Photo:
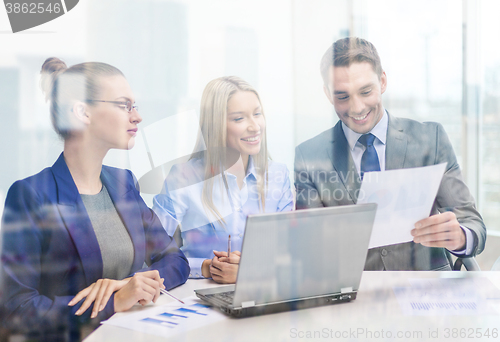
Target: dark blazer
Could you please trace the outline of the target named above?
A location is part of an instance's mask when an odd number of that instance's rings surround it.
[[[99,245],[84,205],[62,154],[54,165],[29,178],[15,182],[8,191],[2,222],[2,236],[3,240],[0,295],[4,313],[3,321],[10,327],[39,331],[65,329],[76,330],[79,324],[89,321],[90,307],[80,318],[74,315],[83,301],[72,307],[66,305],[80,291],[102,277],[103,267]],[[100,178],[107,189],[116,209],[129,233],[134,247],[134,257],[131,273],[148,270],[158,270],[168,290],[185,282],[189,273],[188,262],[171,237],[166,233],[154,212],[146,206],[134,184],[135,179],[130,171],[104,166]],[[96,320],[108,319],[114,312],[114,294]],[[142,269],[145,262],[149,268]]]
[[[436,214],[440,211],[450,210],[455,213],[460,224],[473,232],[474,244],[472,255],[480,253],[484,248],[486,236],[486,228],[480,215],[475,208],[475,202],[463,180],[452,146],[441,124],[429,122],[422,123],[412,120],[389,116],[389,120],[386,144],[386,170],[420,167],[447,162],[447,167],[430,215]],[[361,183],[350,152],[348,143],[339,121],[334,127],[301,144],[296,148],[295,161],[295,182],[297,193],[297,209],[356,204]],[[430,248],[411,242],[370,249],[368,255],[364,270],[451,270],[445,249],[441,248]]]

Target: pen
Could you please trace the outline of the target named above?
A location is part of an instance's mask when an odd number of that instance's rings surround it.
[[[228,260],[229,263],[229,258],[231,251],[231,235],[229,235],[228,240],[228,246],[227,250]]]
[[[160,289],[160,292],[167,295],[176,300],[182,303],[182,304],[186,304],[183,301],[174,296],[166,290],[162,289]]]

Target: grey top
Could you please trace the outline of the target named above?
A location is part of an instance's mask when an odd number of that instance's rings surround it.
[[[85,206],[97,238],[101,253],[103,262],[103,278],[116,279],[122,279],[129,275],[132,266],[134,255],[134,250],[131,238],[128,232],[116,210],[104,184],[101,190],[97,195],[80,195]]]

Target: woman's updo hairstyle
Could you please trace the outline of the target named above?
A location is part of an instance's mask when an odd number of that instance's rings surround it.
[[[89,106],[95,104],[87,100],[107,100],[99,98],[100,90],[100,78],[119,75],[124,76],[122,72],[113,66],[104,63],[94,62],[81,63],[68,68],[66,64],[58,58],[52,57],[47,59],[42,66],[40,84],[46,100],[50,102],[51,121],[56,132],[64,139],[69,138],[74,127],[71,113],[73,106],[76,101],[88,101]]]

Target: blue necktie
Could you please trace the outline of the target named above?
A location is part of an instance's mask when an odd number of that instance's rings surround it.
[[[360,143],[366,147],[366,149],[362,155],[360,171],[361,175],[361,179],[363,179],[364,173],[374,171],[380,171],[380,166],[377,152],[373,144],[375,137],[373,134],[369,133],[361,136],[358,140]]]

